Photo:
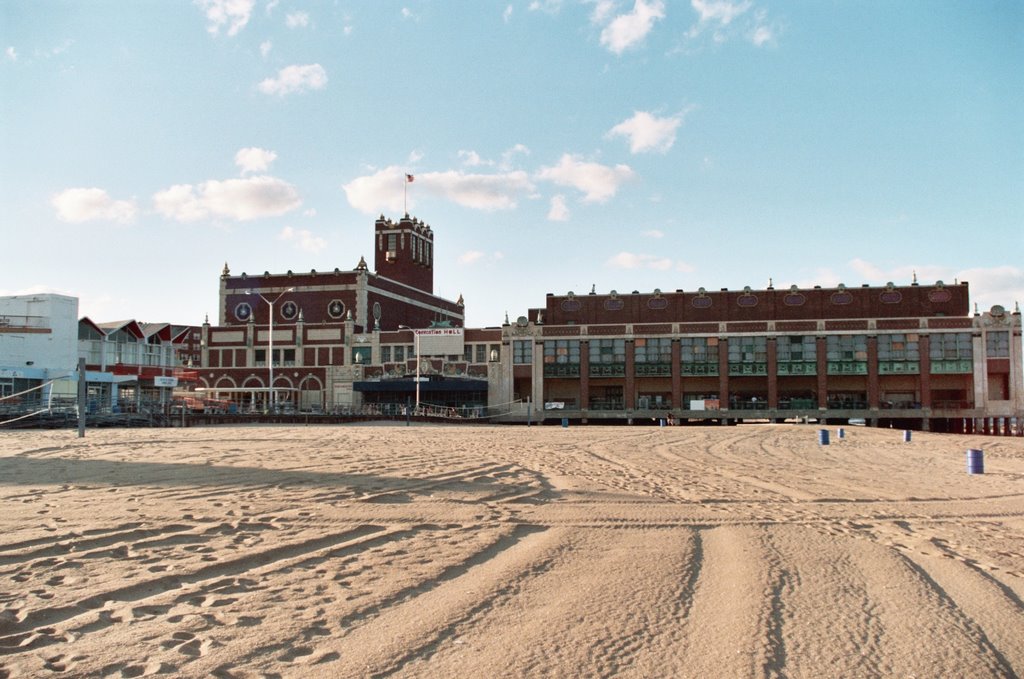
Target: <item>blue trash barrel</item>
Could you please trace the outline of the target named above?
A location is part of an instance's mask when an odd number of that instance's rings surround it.
[[[829,445],[829,431],[825,429],[818,430],[818,441],[819,445]]]
[[[967,449],[967,472],[970,474],[984,474],[984,466],[983,451],[979,449]]]
[[[569,419],[567,418],[562,418],[562,427],[564,428],[568,428],[569,424]]]
[[[844,428],[837,428],[837,439],[844,439],[845,437],[845,432]]]
[[[903,433],[903,441],[906,442],[910,442],[911,440],[911,430],[904,430]]]

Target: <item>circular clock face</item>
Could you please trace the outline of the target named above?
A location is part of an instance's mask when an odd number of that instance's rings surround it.
[[[293,320],[299,314],[299,306],[293,301],[286,301],[281,308],[281,316],[287,320]]]
[[[249,303],[243,302],[236,305],[234,313],[237,320],[244,321],[248,321],[252,315],[252,309]]]
[[[373,306],[373,316],[375,320],[379,321],[382,313],[381,306],[379,302],[375,302]]]
[[[345,309],[344,303],[340,300],[334,299],[328,305],[328,315],[332,318],[339,319],[343,316]]]

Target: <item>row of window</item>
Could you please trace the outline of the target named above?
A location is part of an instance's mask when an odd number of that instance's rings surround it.
[[[929,356],[932,360],[973,360],[973,345],[971,332],[935,334],[931,336]],[[919,334],[890,334],[877,336],[878,361],[920,361]],[[776,339],[776,357],[779,363],[817,363],[817,339],[812,336],[781,336]],[[867,361],[867,337],[862,335],[831,335],[826,338],[826,359],[831,362]],[[767,336],[733,337],[728,343],[728,363],[767,363]],[[680,337],[680,362],[685,363],[718,363],[718,337]],[[634,341],[633,351],[635,363],[671,363],[671,338],[639,338]],[[578,364],[580,360],[580,340],[554,340],[542,342],[544,364]],[[625,339],[599,339],[590,341],[590,363],[625,363],[626,345]],[[987,336],[986,355],[990,357],[1009,357],[1010,332],[989,332]],[[514,363],[521,364],[532,363],[532,343],[528,341],[514,341]]]
[[[411,235],[411,252],[413,261],[429,265],[431,261],[431,242]],[[387,251],[390,253],[396,253],[398,249],[398,234],[390,233],[387,237]],[[402,246],[404,249],[404,235],[403,233]]]

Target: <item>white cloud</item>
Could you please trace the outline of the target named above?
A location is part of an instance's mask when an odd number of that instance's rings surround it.
[[[528,6],[529,11],[539,11],[550,14],[555,14],[559,12],[563,4],[563,0],[533,0]]]
[[[659,239],[664,237],[664,233],[660,230],[656,229],[650,229],[652,230],[647,230],[643,232],[644,236],[651,238]]]
[[[626,50],[642,42],[653,28],[654,22],[665,17],[665,8],[663,0],[652,0],[648,3],[643,0],[636,0],[632,11],[615,17],[601,32],[600,43],[616,54],[620,54]]]
[[[52,197],[52,204],[56,208],[58,218],[63,221],[71,223],[79,223],[96,220],[108,220],[123,224],[132,222],[137,211],[134,201],[113,200],[106,191],[98,188],[71,188],[56,194]]]
[[[5,50],[5,55],[8,60],[13,61],[17,61],[18,57],[16,50],[14,46],[8,46]]]
[[[307,27],[309,24],[309,16],[307,12],[302,11],[298,11],[286,15],[285,23],[288,28],[292,28]]]
[[[965,281],[969,283],[970,299],[982,312],[997,304],[1012,309],[1015,302],[1024,301],[1024,269],[1009,265],[998,265],[990,267],[976,267],[961,269],[926,264],[922,265],[907,264],[886,269],[858,257],[848,262],[849,268],[862,277],[853,284],[866,283],[873,285],[884,285],[890,281],[898,285],[907,285],[915,279],[922,285],[933,285],[940,280],[947,285]]]
[[[403,208],[403,193],[405,189],[405,169],[397,166],[390,166],[372,174],[356,178],[342,187],[350,205],[366,214],[375,214],[383,212],[400,212]]]
[[[458,257],[458,263],[465,265],[472,265],[482,261],[487,261],[496,262],[501,260],[505,257],[501,251],[495,251],[489,255],[481,251],[474,250],[470,250],[465,252]]]
[[[269,176],[257,176],[242,179],[210,180],[196,186],[186,184],[176,185],[153,195],[155,210],[166,217],[181,221],[194,221],[211,217],[225,217],[241,221],[282,215],[299,207],[302,202],[295,187],[285,181]]]
[[[593,3],[595,5],[590,18],[592,23],[599,25],[605,24],[613,14],[616,8],[616,4],[614,0],[597,0]]]
[[[565,196],[560,194],[552,197],[550,203],[550,208],[547,217],[550,221],[568,221],[571,215],[566,203]]]
[[[199,195],[197,195],[193,186],[189,184],[178,184],[158,192],[153,196],[154,208],[160,214],[178,221],[185,222],[197,221],[208,217],[210,213]]]
[[[500,165],[500,169],[507,171],[513,166],[513,162],[516,156],[527,156],[531,154],[530,149],[521,143],[517,143],[512,147],[502,153],[502,159]]]
[[[276,78],[267,78],[259,83],[258,88],[262,93],[282,96],[292,93],[323,89],[326,85],[328,79],[324,68],[319,64],[310,64],[308,65],[292,65],[279,70]]]
[[[735,2],[728,0],[691,0],[691,5],[698,14],[701,22],[714,23],[725,26],[744,13],[751,7],[751,2],[747,0],[740,2]]]
[[[462,164],[468,167],[476,167],[487,164],[491,164],[481,158],[477,152],[470,150],[458,150],[458,157],[462,160]]]
[[[195,0],[195,4],[204,12],[208,22],[207,31],[213,35],[218,35],[221,28],[227,25],[227,32],[228,36],[234,36],[248,23],[255,0]]]
[[[410,9],[407,7],[403,7],[401,10],[401,15],[403,19],[417,21],[419,17]]]
[[[296,230],[290,226],[286,226],[279,235],[279,239],[284,241],[293,243],[297,249],[315,254],[320,252],[327,247],[327,243],[325,239],[321,237],[313,235],[309,230],[302,229]]]
[[[756,27],[750,37],[751,42],[756,46],[760,47],[773,41],[774,37],[773,31],[767,26],[762,25]]]
[[[269,0],[266,6],[266,15],[269,17],[280,3],[280,0]]]
[[[526,172],[514,172],[495,174],[469,174],[458,171],[415,173],[415,184],[408,191],[410,203],[414,202],[416,193],[425,192],[442,197],[464,207],[489,211],[515,208],[518,195],[533,189]],[[374,214],[384,211],[396,212],[404,209],[405,169],[394,166],[390,166],[370,175],[356,178],[343,186],[349,203],[358,210],[368,214]]]
[[[647,112],[636,111],[632,117],[614,126],[608,133],[609,137],[621,136],[629,138],[631,152],[635,154],[650,151],[665,153],[672,147],[676,139],[676,131],[683,121],[683,114],[663,118],[659,118]]]
[[[1007,265],[987,268],[980,267],[961,270],[953,279],[968,282],[972,302],[976,303],[980,311],[987,311],[994,305],[998,304],[1013,311],[1017,303],[1024,303],[1024,269]],[[950,280],[944,278],[945,284],[953,284]]]
[[[261,43],[259,47],[260,53],[265,60],[271,51],[273,46],[271,40],[266,40]]]
[[[304,210],[302,214],[307,217],[315,217],[317,214],[317,210],[314,208],[309,208],[305,210]]]
[[[620,164],[612,167],[590,162],[585,162],[570,154],[564,154],[556,166],[542,168],[537,175],[539,179],[550,181],[558,185],[572,187],[584,193],[583,201],[602,203],[613,197],[624,182],[634,177],[635,173],[629,166]]]
[[[278,157],[275,152],[255,147],[247,147],[239,150],[235,156],[235,162],[243,174],[253,172],[267,172],[271,163]]]
[[[513,6],[510,4],[506,6],[506,7],[502,14],[502,18],[504,23],[508,23],[512,17],[513,11]]]
[[[672,259],[655,255],[621,252],[616,255],[608,259],[606,263],[609,267],[619,269],[650,269],[662,271],[672,270],[675,265]]]
[[[488,211],[495,210],[516,208],[516,198],[522,193],[531,191],[533,187],[526,173],[518,171],[495,174],[469,174],[458,171],[447,171],[417,175],[417,180],[429,192],[440,195],[461,206]]]
[[[778,33],[778,26],[769,25],[766,9],[749,12],[753,6],[752,0],[691,0],[691,4],[698,16],[698,22],[687,31],[688,38],[696,38],[706,31],[710,31],[712,40],[717,43],[723,43],[735,36],[742,36],[752,44],[758,47],[774,44]]]

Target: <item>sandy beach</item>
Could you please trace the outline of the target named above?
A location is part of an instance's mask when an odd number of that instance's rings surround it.
[[[443,677],[1004,677],[1024,675],[1024,439],[915,433],[904,443],[900,431],[847,427],[845,438],[820,447],[814,425],[727,427],[483,427],[371,426],[89,430],[0,433],[0,676]],[[966,474],[965,452],[984,449],[985,475]]]

